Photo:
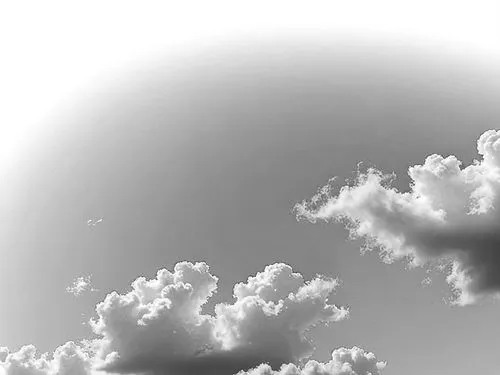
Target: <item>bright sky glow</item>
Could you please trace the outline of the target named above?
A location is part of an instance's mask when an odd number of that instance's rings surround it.
[[[494,1],[424,1],[412,2],[391,0],[373,1],[287,1],[163,1],[159,2],[101,1],[70,2],[66,1],[18,1],[4,2],[0,7],[0,83],[1,110],[0,115],[0,173],[13,164],[21,149],[29,147],[43,119],[68,95],[100,83],[111,72],[115,77],[121,69],[160,52],[172,51],[204,42],[215,42],[218,38],[252,35],[274,35],[285,32],[320,31],[351,34],[386,35],[400,39],[411,38],[427,39],[437,41],[447,48],[471,48],[472,55],[480,50],[490,54],[500,53],[499,3]]]

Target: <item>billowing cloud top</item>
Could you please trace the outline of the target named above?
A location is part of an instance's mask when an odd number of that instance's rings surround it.
[[[381,374],[381,370],[387,366],[385,362],[378,361],[373,353],[367,352],[357,347],[350,348],[352,349],[342,348],[337,349],[332,352],[332,359],[326,363],[322,363],[312,360],[308,361],[302,368],[293,364],[287,364],[282,366],[279,371],[273,371],[268,364],[263,364],[247,372],[241,372],[237,375],[377,375]]]
[[[6,348],[0,348],[0,353],[4,352],[3,359],[0,355],[0,374],[11,375],[87,375],[91,374],[91,362],[88,354],[80,347],[73,342],[68,342],[58,348],[53,354],[52,359],[48,359],[48,354],[37,355],[37,349],[32,345],[27,345],[22,347],[19,351],[10,354]]]
[[[482,159],[464,168],[455,156],[444,157],[436,154],[428,156],[423,164],[410,167],[408,172],[412,181],[409,192],[400,192],[391,186],[392,177],[372,168],[365,173],[359,173],[354,184],[334,190],[333,179],[312,198],[294,206],[298,219],[304,218],[312,222],[319,220],[343,220],[353,236],[366,239],[367,249],[378,247],[384,260],[389,262],[395,259],[407,258],[415,265],[422,265],[430,261],[449,264],[447,280],[453,288],[456,303],[463,305],[471,303],[486,295],[496,295],[500,293],[500,196],[500,131],[490,130],[481,135],[476,146]]]
[[[310,356],[314,348],[306,337],[306,331],[315,324],[340,321],[348,315],[348,310],[328,303],[328,298],[338,285],[337,280],[320,276],[306,282],[302,275],[294,272],[290,266],[281,263],[268,266],[261,272],[234,286],[234,302],[216,304],[214,314],[203,314],[203,306],[216,291],[218,278],[210,273],[207,264],[182,262],[175,265],[173,272],[163,269],[151,281],[141,277],[133,281],[131,290],[125,294],[111,293],[96,307],[97,317],[90,322],[94,332],[100,338],[81,346],[69,342],[57,349],[51,357],[47,354],[37,355],[35,347],[27,345],[11,355],[3,348],[1,365],[6,375],[87,375],[102,372],[145,374],[234,374],[267,363],[270,368],[279,369],[282,364],[295,363]],[[336,364],[324,364],[325,368],[338,368]]]

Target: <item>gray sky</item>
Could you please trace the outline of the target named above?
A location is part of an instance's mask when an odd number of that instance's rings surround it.
[[[407,167],[420,163],[431,153],[453,154],[466,163],[477,157],[475,141],[484,130],[495,129],[500,118],[498,73],[489,61],[478,61],[466,55],[412,42],[316,38],[235,39],[225,45],[200,48],[169,59],[155,59],[137,66],[111,83],[74,97],[53,113],[14,167],[4,174],[0,197],[0,282],[3,307],[0,311],[0,344],[14,349],[31,342],[42,351],[51,351],[64,342],[92,336],[89,326],[80,324],[94,314],[94,305],[112,291],[125,292],[137,276],[153,277],[159,268],[171,269],[179,261],[206,261],[219,279],[219,289],[206,308],[231,299],[232,286],[275,262],[285,262],[309,279],[318,273],[341,278],[342,284],[333,298],[336,304],[351,307],[351,318],[312,332],[317,348],[314,357],[325,361],[336,347],[359,345],[389,362],[384,375],[493,374],[499,372],[495,356],[499,344],[498,303],[490,302],[463,308],[449,306],[442,301],[450,293],[443,276],[433,272],[433,284],[423,287],[420,282],[428,276],[422,269],[406,270],[404,264],[385,265],[373,254],[359,256],[360,241],[349,241],[342,225],[297,222],[291,210],[295,203],[309,197],[331,177],[349,178],[360,161],[398,175],[396,186],[408,190]],[[95,290],[76,298],[65,290],[77,277],[91,274]],[[102,218],[102,222],[90,228],[86,220]]]

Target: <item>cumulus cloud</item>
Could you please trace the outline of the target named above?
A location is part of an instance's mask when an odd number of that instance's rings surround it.
[[[0,358],[0,374],[2,374],[2,368],[5,375],[88,375],[92,374],[97,375],[97,372],[91,372],[91,363],[89,355],[79,346],[72,342],[68,342],[55,350],[51,359],[47,353],[42,354],[38,354],[36,348],[32,345],[23,346],[20,350],[14,353],[10,353],[4,349],[4,356]]]
[[[500,294],[500,217],[499,213],[500,201],[500,131],[490,130],[481,135],[477,143],[477,150],[482,158],[465,167],[455,156],[444,157],[436,154],[428,156],[423,164],[410,167],[408,171],[411,181],[408,192],[400,192],[391,185],[394,177],[371,168],[365,173],[360,172],[353,184],[336,189],[333,179],[313,197],[295,206],[296,217],[313,222],[319,220],[344,222],[353,237],[365,238],[367,249],[377,248],[385,262],[406,258],[413,265],[422,265],[435,262],[447,265],[447,278],[455,297],[454,302],[463,305],[473,303],[480,297]]]
[[[161,269],[154,280],[139,278],[132,283],[132,290],[126,294],[111,293],[97,308],[98,318],[91,323],[95,333],[104,337],[100,354],[105,370],[122,372],[142,372],[192,374],[202,370],[206,373],[229,374],[267,362],[276,367],[284,363],[297,361],[311,354],[313,347],[304,334],[314,324],[339,321],[347,316],[347,310],[327,303],[328,298],[338,285],[335,279],[318,277],[308,282],[298,273],[294,273],[289,265],[281,264],[268,265],[263,271],[234,287],[234,302],[217,304],[214,315],[202,314],[202,307],[217,289],[217,277],[210,274],[208,264],[183,262],[176,265],[173,272]]]
[[[75,278],[70,286],[67,287],[66,290],[68,293],[72,294],[77,297],[81,295],[86,291],[95,292],[99,289],[95,289],[92,285],[91,275],[87,275],[89,276],[83,276]]]
[[[15,353],[10,354],[4,349],[0,350],[0,368],[4,369],[6,375],[95,375],[98,371],[127,374],[228,375],[251,369],[265,363],[273,369],[279,369],[283,363],[296,363],[309,357],[315,348],[307,337],[307,331],[315,325],[336,322],[347,317],[349,310],[329,303],[328,299],[338,286],[338,280],[320,275],[308,281],[288,265],[280,263],[267,266],[263,271],[234,286],[234,301],[216,304],[213,314],[203,313],[203,307],[217,290],[218,278],[210,273],[208,264],[182,262],[175,265],[173,272],[162,268],[151,281],[141,276],[132,283],[131,290],[123,294],[112,292],[96,307],[97,317],[89,322],[97,338],[79,345],[69,342],[57,349],[51,357],[47,354],[37,354],[34,346],[25,346]]]
[[[292,363],[282,365],[280,369],[275,372],[268,364],[263,364],[247,372],[243,371],[237,375],[380,375],[387,363],[378,361],[373,353],[364,351],[362,348],[354,347],[350,349],[344,348],[335,349],[332,353],[332,358],[328,363],[323,363],[312,360],[308,361],[305,365],[300,367]]]

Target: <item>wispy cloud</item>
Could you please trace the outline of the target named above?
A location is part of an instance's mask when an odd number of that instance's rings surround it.
[[[88,291],[89,292],[95,292],[99,291],[98,289],[94,288],[92,284],[91,275],[87,275],[89,276],[81,276],[74,279],[71,285],[66,288],[66,292],[70,293],[77,297]]]
[[[436,263],[444,264],[447,271],[447,281],[451,286],[455,296],[454,302],[463,305],[472,303],[481,297],[500,294],[500,288],[500,206],[500,131],[490,130],[481,135],[477,143],[477,149],[482,158],[463,169],[460,161],[454,156],[445,157],[435,154],[428,156],[423,164],[410,167],[408,172],[411,179],[409,192],[401,192],[390,185],[394,176],[385,174],[375,169],[370,169],[364,173],[359,172],[356,180],[351,184],[337,189],[332,181],[311,198],[295,206],[296,217],[314,222],[319,220],[344,222],[353,237],[365,238],[367,249],[378,248],[384,261],[391,262],[396,259],[409,259],[411,265],[420,265]]]

